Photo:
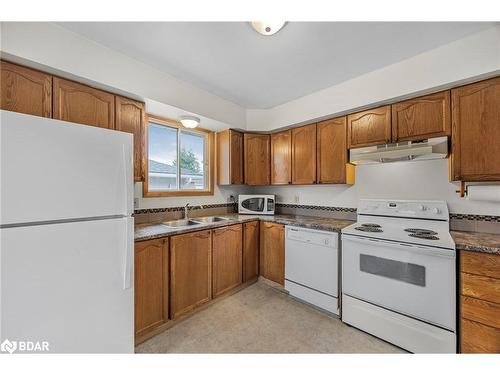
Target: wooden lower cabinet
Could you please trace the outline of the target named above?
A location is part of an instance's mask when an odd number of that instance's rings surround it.
[[[169,301],[168,254],[168,238],[137,242],[135,245],[135,333],[136,338],[153,330],[164,324],[168,321]]]
[[[284,236],[284,226],[285,225],[267,222],[261,222],[260,227],[260,275],[267,279],[275,282],[284,286],[285,245]]]
[[[473,252],[461,251],[460,256],[460,337],[460,352],[465,353],[500,353],[500,255]]]
[[[251,221],[243,224],[243,283],[257,278],[259,274],[259,221]]]
[[[210,230],[205,230],[192,233],[172,236],[170,240],[170,274],[171,294],[170,298],[171,312],[171,318],[175,319],[184,314],[211,300],[212,289],[211,287],[212,253],[212,238]]]
[[[212,291],[213,299],[233,289],[242,284],[242,224],[237,224],[213,230],[212,237]]]

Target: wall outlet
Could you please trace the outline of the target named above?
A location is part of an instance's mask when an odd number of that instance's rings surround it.
[[[294,198],[294,203],[299,203],[300,201],[300,199],[299,195],[295,195]]]
[[[134,209],[137,209],[139,206],[139,198],[134,198]]]

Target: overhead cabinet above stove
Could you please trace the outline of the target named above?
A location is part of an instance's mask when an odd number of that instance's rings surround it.
[[[416,98],[397,103],[352,114],[348,116],[348,149],[354,148],[386,144],[404,141],[412,141],[444,136],[448,136],[450,132],[450,91],[445,91]]]

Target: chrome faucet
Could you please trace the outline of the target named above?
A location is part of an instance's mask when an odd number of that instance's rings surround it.
[[[189,211],[190,203],[187,203],[184,208],[184,219],[188,220],[189,218]],[[192,208],[199,207],[201,209],[205,208],[204,207],[204,206],[200,204],[200,205],[192,207]]]

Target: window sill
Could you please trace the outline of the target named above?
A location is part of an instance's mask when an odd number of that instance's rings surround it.
[[[171,197],[194,196],[207,196],[214,195],[213,190],[187,190],[183,191],[144,191],[143,194],[144,198],[161,197]]]

